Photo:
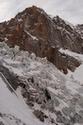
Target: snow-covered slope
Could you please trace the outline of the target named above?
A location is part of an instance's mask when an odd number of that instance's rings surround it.
[[[63,50],[65,49],[61,49],[59,50],[60,52],[73,57],[80,61],[81,63],[81,65],[76,69],[74,73],[71,72],[70,74],[74,77],[73,78],[79,82],[79,84],[83,85],[83,73],[82,75],[83,71],[83,54],[79,54],[68,50],[69,49]]]
[[[74,79],[74,75],[73,74],[67,75],[65,75],[58,70],[55,66],[46,60],[46,58],[40,58],[35,56],[35,54],[30,54],[26,51],[20,51],[18,47],[13,48],[9,48],[5,43],[0,43],[0,64],[1,64],[6,68],[8,68],[10,72],[14,73],[20,79],[20,83],[15,91],[16,92],[11,92],[8,88],[7,84],[6,83],[1,75],[0,76],[0,121],[1,121],[6,125],[57,125],[74,125],[78,124],[79,125],[83,125],[83,87],[78,80]],[[0,71],[2,71],[1,68],[0,66]],[[33,105],[33,106],[30,105],[34,104]]]
[[[1,112],[0,117],[0,122],[1,124],[1,120],[4,124],[5,125],[34,125],[32,124],[37,125],[44,125],[41,123],[36,119],[35,118],[31,112],[28,106],[23,102],[22,97],[21,99],[17,93],[17,97],[14,93],[10,93],[12,92],[7,88],[6,82],[4,81],[4,77],[2,77],[1,73],[0,75],[0,114]]]

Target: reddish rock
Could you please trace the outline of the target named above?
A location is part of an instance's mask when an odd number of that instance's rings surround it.
[[[41,57],[47,57],[47,59],[51,62],[56,65],[56,67],[64,71],[62,72],[67,73],[67,69],[69,69],[73,71],[76,69],[74,68],[80,65],[80,64],[77,60],[72,57],[71,58],[67,56],[62,54],[59,52],[59,48],[68,48],[68,49],[79,53],[83,53],[82,44],[83,40],[79,34],[69,25],[65,23],[62,19],[57,16],[57,17],[52,19],[52,18],[47,15],[43,10],[34,6],[31,7],[26,9],[22,12],[17,15],[16,16],[16,17],[7,22],[1,23],[0,26],[0,39],[1,41],[5,40],[5,38],[9,39],[5,41],[11,46],[18,45],[19,45],[21,49],[26,50],[28,50],[30,53],[33,52],[38,56]],[[68,61],[71,60],[70,62]],[[71,61],[71,65],[70,63]]]

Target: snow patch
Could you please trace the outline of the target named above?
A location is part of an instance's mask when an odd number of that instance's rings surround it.
[[[80,82],[81,85],[83,85],[83,64],[81,65],[77,68],[73,74],[74,79]]]
[[[30,36],[33,40],[37,40],[38,42],[38,38],[32,35],[26,30],[24,30],[26,34]]]
[[[61,48],[59,51],[60,52],[64,54],[68,55],[75,58],[80,61],[83,62],[83,55],[81,54],[76,53],[71,51],[70,50]]]

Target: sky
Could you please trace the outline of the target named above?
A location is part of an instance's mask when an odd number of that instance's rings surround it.
[[[58,15],[62,18],[68,21],[73,24],[82,24],[83,22],[83,0],[0,0],[0,22],[7,20],[8,20],[13,17],[19,12],[23,10],[27,7],[34,5],[35,5],[42,8],[49,14],[54,16]]]

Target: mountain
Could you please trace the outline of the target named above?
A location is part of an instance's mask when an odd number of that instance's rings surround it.
[[[23,50],[27,50],[31,53],[34,52],[37,56],[42,57],[47,57],[48,60],[54,64],[57,68],[61,70],[66,74],[68,73],[68,69],[72,71],[74,71],[76,67],[80,66],[80,62],[74,58],[65,55],[59,52],[60,47],[61,48],[66,49],[72,50],[71,51],[79,53],[83,53],[83,39],[79,33],[77,32],[76,28],[63,20],[59,17],[58,16],[53,18],[52,18],[44,12],[45,11],[35,6],[33,6],[31,7],[26,9],[22,12],[17,15],[16,16],[16,17],[7,22],[1,23],[0,26],[0,40],[3,41],[5,40],[8,44],[8,45],[12,46],[16,45],[20,46],[20,49]]]
[[[69,55],[69,53],[73,56],[73,54],[75,59],[81,60],[82,64],[81,67],[76,70],[76,72],[72,73],[72,72],[67,75],[65,75],[61,72],[51,63],[46,60],[46,58],[42,58],[36,57],[33,53],[31,54],[27,51],[20,51],[18,47],[16,45],[15,48],[9,48],[6,43],[2,42],[0,44],[0,125],[52,125],[75,125],[77,124],[82,125],[83,123],[83,114],[82,116],[83,110],[82,111],[83,105],[83,92],[82,94],[83,86],[83,82],[79,80],[82,78],[81,71],[83,71],[83,55],[70,52],[67,52],[65,54]],[[78,70],[79,72],[81,77],[79,79],[79,77]]]
[[[83,74],[82,76],[83,68],[83,50],[82,46],[83,38],[81,33],[82,29],[78,26],[74,26],[66,21],[65,21],[58,16],[52,18],[48,15],[41,9],[35,6],[26,9],[20,13],[14,18],[7,22],[0,23],[0,125],[58,125],[83,125]]]

